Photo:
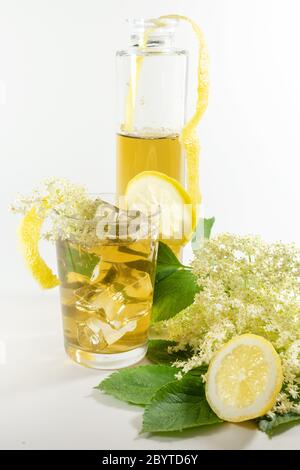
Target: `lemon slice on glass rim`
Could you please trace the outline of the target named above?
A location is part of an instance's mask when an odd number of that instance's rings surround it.
[[[189,195],[179,182],[163,173],[156,171],[145,171],[138,174],[128,182],[125,193],[125,203],[127,208],[131,210],[139,210],[145,214],[151,214],[157,207],[160,211],[160,240],[169,244],[182,246],[190,240],[196,225],[196,217],[195,208]]]
[[[206,385],[206,397],[211,407],[218,416],[225,421],[238,422],[249,420],[262,416],[266,413],[275,405],[277,396],[281,389],[283,380],[282,368],[279,356],[270,342],[261,336],[250,334],[243,334],[234,338],[223,346],[212,359],[208,369]]]

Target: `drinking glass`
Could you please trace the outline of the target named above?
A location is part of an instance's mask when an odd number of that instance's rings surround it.
[[[61,223],[68,224],[70,235],[68,239],[57,240],[57,256],[60,281],[60,293],[63,322],[65,347],[67,354],[76,362],[85,366],[100,369],[116,369],[129,366],[141,360],[146,354],[153,295],[159,222],[159,212],[156,207],[145,215],[138,211],[128,211],[119,209],[115,195],[95,195],[99,201],[107,201],[100,204],[95,217],[89,220],[72,218],[60,219]]]

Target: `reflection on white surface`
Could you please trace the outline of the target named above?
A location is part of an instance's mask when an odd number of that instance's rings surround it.
[[[63,349],[61,319],[58,299],[46,295],[39,297],[1,300],[0,311],[9,313],[1,316],[0,322],[1,340],[6,343],[6,363],[0,366],[0,412],[1,420],[0,449],[192,449],[299,449],[299,443],[297,426],[287,432],[270,440],[251,424],[231,425],[221,425],[165,435],[140,435],[142,416],[142,408],[120,402],[93,389],[109,373],[85,368],[74,363],[67,358]]]

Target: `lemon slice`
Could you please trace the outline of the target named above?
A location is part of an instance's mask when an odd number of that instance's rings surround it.
[[[139,210],[146,214],[152,214],[156,210],[160,209],[160,239],[167,243],[174,245],[183,245],[189,241],[195,228],[195,213],[190,196],[182,186],[174,179],[161,172],[153,171],[145,171],[140,173],[130,180],[125,191],[126,204],[129,209],[134,210]]]
[[[44,219],[37,214],[35,208],[31,208],[23,218],[19,230],[19,235],[24,258],[28,267],[35,278],[42,288],[48,289],[56,286],[60,283],[58,279],[40,256],[39,251],[38,244],[41,237],[41,229]]]
[[[212,409],[222,420],[233,422],[240,422],[256,418],[263,415],[272,408],[281,389],[283,380],[282,368],[280,359],[272,344],[261,336],[250,334],[245,334],[234,338],[223,346],[212,359],[208,370],[206,386],[206,397]]]

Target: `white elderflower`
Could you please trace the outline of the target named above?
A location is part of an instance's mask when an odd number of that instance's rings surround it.
[[[41,217],[46,218],[50,227],[48,231],[44,231],[43,238],[54,241],[58,239],[72,239],[78,243],[88,244],[97,241],[96,232],[96,221],[95,217],[96,211],[101,201],[90,197],[85,187],[72,183],[65,179],[61,178],[48,178],[41,183],[29,196],[19,196],[17,200],[11,207],[12,212],[24,214],[34,207],[36,211]]]
[[[154,327],[158,336],[160,330],[168,333],[166,339],[177,342],[177,349],[183,349],[188,346],[194,350],[194,354],[190,359],[175,363],[185,372],[202,365],[209,363],[214,353],[225,343],[236,335],[251,333],[260,335],[271,341],[281,358],[284,374],[284,387],[272,412],[284,413],[299,410],[300,384],[300,251],[295,245],[279,243],[267,244],[260,237],[246,236],[237,236],[230,234],[222,234],[213,239],[206,241],[196,254],[192,266],[194,274],[201,290],[195,297],[193,304],[172,318]]]

